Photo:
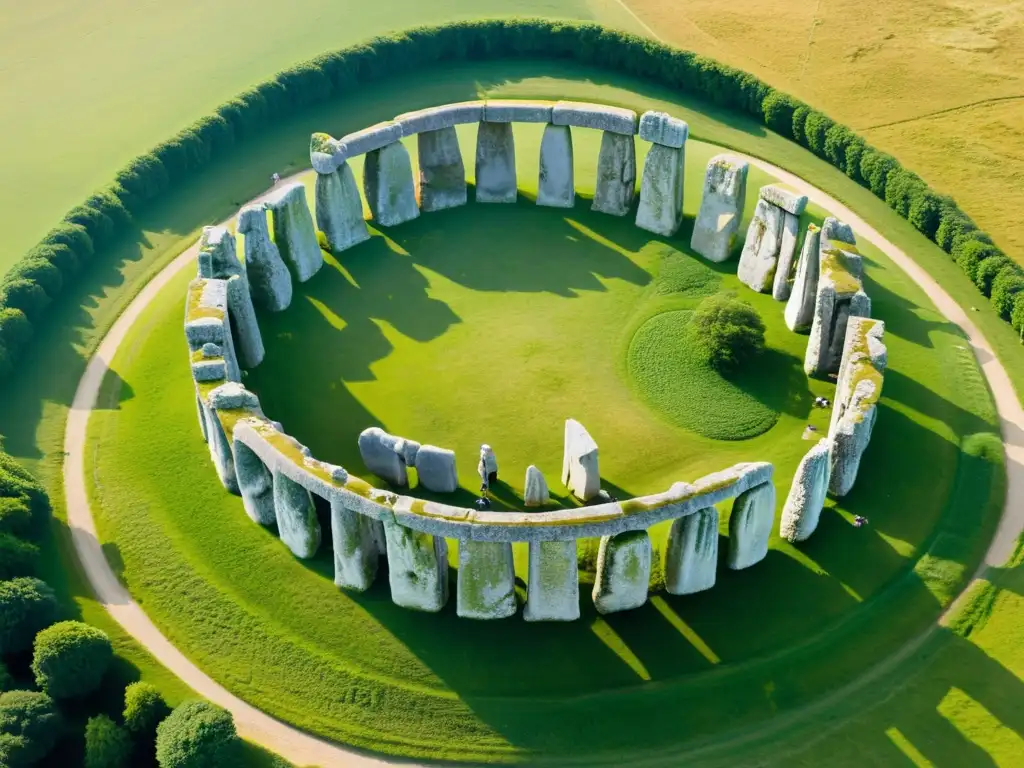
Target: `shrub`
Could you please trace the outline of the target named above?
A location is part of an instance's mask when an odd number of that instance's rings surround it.
[[[831,119],[819,112],[812,110],[807,117],[805,125],[805,144],[812,152],[822,157],[826,157],[825,148],[827,132],[835,125]]]
[[[0,341],[7,350],[16,353],[26,345],[32,334],[32,327],[23,311],[11,308],[0,309]]]
[[[847,147],[858,138],[850,129],[840,124],[832,124],[825,133],[823,149],[825,157],[836,167],[845,173],[847,169]]]
[[[181,704],[158,726],[156,742],[156,757],[161,768],[205,768],[209,766],[230,765],[237,751],[237,737],[234,723],[230,714],[221,708],[204,701],[188,701]]]
[[[806,144],[806,138],[805,131],[807,118],[810,113],[810,108],[804,105],[800,105],[793,111],[792,136],[797,143]]]
[[[23,541],[8,533],[0,533],[0,580],[4,580],[33,575],[39,555],[39,550],[35,545]]]
[[[1009,319],[1013,309],[1014,297],[1017,293],[1024,289],[1024,274],[1019,266],[1013,265],[999,272],[993,281],[990,299],[993,306],[1003,319]]]
[[[48,233],[43,239],[41,245],[66,245],[83,262],[88,261],[94,254],[95,249],[94,242],[83,225],[74,222],[64,221]]]
[[[5,277],[6,280],[23,279],[37,283],[44,291],[48,299],[52,300],[58,296],[63,286],[63,280],[60,270],[48,260],[36,256],[18,261]]]
[[[97,688],[113,657],[112,645],[107,635],[100,630],[78,621],[62,621],[39,632],[35,638],[32,667],[37,685],[55,699],[74,698],[84,696]]]
[[[75,207],[65,215],[65,221],[71,224],[81,226],[90,237],[94,245],[107,243],[115,231],[115,222],[103,209],[87,202]]]
[[[954,239],[977,229],[973,221],[949,200],[940,212],[940,220],[935,232],[934,239],[939,246],[948,253],[952,251]]]
[[[755,309],[746,303],[727,296],[714,295],[702,301],[694,313],[693,329],[706,352],[711,365],[721,371],[733,369],[763,351],[765,326]]]
[[[0,754],[6,758],[4,768],[19,768],[36,764],[50,753],[59,735],[61,721],[50,697],[43,693],[31,691],[10,691],[0,695]]]
[[[85,768],[122,768],[127,766],[132,748],[132,743],[127,731],[105,715],[100,715],[89,718],[85,730]]]
[[[765,124],[781,135],[787,138],[793,137],[794,129],[794,113],[802,105],[791,97],[773,89],[762,101],[762,109]]]
[[[899,163],[892,157],[873,148],[865,147],[860,160],[860,177],[877,197],[885,199],[888,179],[891,174],[900,168]]]
[[[922,182],[920,187],[916,194],[912,197],[907,218],[912,225],[926,236],[933,240],[940,222],[943,200]]]
[[[999,255],[999,251],[993,246],[977,240],[970,240],[959,250],[955,260],[957,264],[965,273],[972,282],[976,281],[978,269],[983,262],[991,257]]]
[[[1013,264],[1012,260],[1004,255],[997,255],[986,259],[981,262],[977,269],[974,281],[979,290],[987,297],[991,295],[992,283],[997,274],[1005,268]]]
[[[21,310],[30,321],[39,319],[50,300],[41,286],[34,281],[22,278],[16,278],[5,282],[0,290],[0,306]]]
[[[27,650],[32,646],[33,639],[37,632],[50,625],[56,620],[58,609],[57,600],[51,588],[39,579],[27,577],[22,577],[0,582],[0,655]]]
[[[0,451],[0,496],[4,497],[17,496],[24,496],[28,501],[35,522],[40,523],[45,521],[50,509],[48,496],[42,487],[29,472],[20,465],[10,456]]]
[[[22,536],[31,532],[33,528],[33,519],[27,498],[20,496],[0,498],[0,533],[12,534],[16,536]]]
[[[157,727],[162,720],[166,718],[171,711],[155,686],[145,682],[139,681],[128,685],[125,691],[125,703],[123,715],[125,726],[133,735],[142,740],[151,741],[155,738]]]
[[[1017,292],[1013,298],[1013,307],[1010,314],[1011,324],[1015,331],[1024,335],[1024,292]]]

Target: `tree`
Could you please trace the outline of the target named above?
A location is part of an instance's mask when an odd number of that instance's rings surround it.
[[[26,650],[32,646],[32,642],[37,632],[53,623],[57,619],[58,607],[56,597],[48,585],[36,578],[23,577],[0,582],[0,655]]]
[[[104,714],[89,718],[85,730],[85,768],[122,768],[128,765],[132,747],[131,739],[127,731]]]
[[[0,693],[12,688],[13,684],[13,679],[3,662],[0,660]]]
[[[721,371],[733,369],[763,351],[765,326],[755,309],[744,302],[728,296],[715,295],[704,300],[694,313],[693,328],[699,342],[705,349],[711,365]]]
[[[112,645],[107,635],[100,630],[78,621],[62,621],[39,632],[35,639],[32,666],[37,685],[55,699],[75,698],[86,695],[97,688],[113,657]]]
[[[182,703],[158,726],[156,744],[157,761],[161,768],[206,768],[210,766],[230,765],[236,754],[237,736],[233,720],[228,711],[204,701],[193,700]]]
[[[4,580],[19,577],[28,576],[34,573],[40,550],[35,545],[23,541],[8,533],[0,533],[0,580]]]
[[[138,739],[152,742],[156,735],[157,727],[170,713],[170,709],[155,686],[145,682],[139,681],[128,685],[125,691],[125,705],[123,715],[125,725],[130,732]]]
[[[31,691],[10,691],[0,695],[0,755],[6,760],[2,764],[7,768],[19,768],[32,765],[42,760],[52,749],[58,737],[61,721],[50,697],[43,693]]]

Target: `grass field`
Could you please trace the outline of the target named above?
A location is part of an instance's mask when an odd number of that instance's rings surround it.
[[[329,551],[304,564],[293,560],[270,533],[249,523],[236,499],[221,491],[194,425],[194,405],[180,335],[185,273],[145,315],[116,359],[89,436],[100,535],[123,579],[168,636],[223,684],[277,716],[333,739],[392,754],[484,761],[519,759],[615,763],[624,755],[652,761],[734,728],[760,725],[772,712],[788,712],[863,671],[876,658],[894,650],[938,612],[962,584],[1001,497],[998,463],[966,454],[973,433],[991,449],[992,406],[971,355],[921,294],[876,251],[867,247],[869,289],[878,315],[887,319],[891,365],[876,436],[856,492],[828,510],[815,540],[798,549],[776,539],[767,561],[743,573],[723,572],[714,591],[684,599],[659,594],[640,612],[599,618],[584,596],[582,621],[564,627],[459,621],[451,605],[441,616],[423,616],[392,606],[384,583],[362,596],[344,595],[333,586]],[[464,486],[474,487],[475,448],[484,438],[495,447],[515,494],[526,463],[536,462],[555,480],[562,418],[571,407],[602,444],[602,474],[620,495],[653,491],[741,460],[772,459],[782,495],[807,444],[799,436],[808,420],[824,428],[828,413],[812,411],[811,399],[834,388],[825,382],[808,383],[800,369],[805,338],[784,330],[779,302],[745,291],[769,325],[761,398],[779,412],[777,424],[756,439],[712,441],[675,426],[630,398],[624,370],[636,341],[662,343],[642,332],[650,320],[669,317],[696,299],[692,295],[658,296],[660,285],[715,287],[704,266],[684,253],[690,221],[678,239],[666,241],[638,232],[628,220],[541,209],[525,201],[514,207],[476,206],[422,217],[339,257],[299,290],[292,310],[263,319],[269,361],[247,377],[269,414],[323,458],[360,468],[354,437],[369,424],[458,449]],[[579,131],[576,156],[581,189],[593,177],[597,138]],[[539,132],[523,129],[516,149],[524,187],[536,162]],[[689,185],[698,185],[714,148],[695,141],[688,150]],[[661,269],[666,258],[688,265],[691,281]],[[719,267],[719,289],[741,289],[730,269]],[[687,711],[687,729],[668,728],[673,713]],[[855,513],[872,519],[867,532],[849,525]],[[715,400],[717,383],[703,382],[697,394]],[[685,211],[692,220],[700,196],[689,193]],[[525,552],[517,551],[518,572],[525,577]],[[661,525],[652,532],[659,549],[666,532]],[[750,194],[766,179],[754,172]],[[559,728],[543,727],[557,713]],[[542,394],[522,403],[523,391]]]

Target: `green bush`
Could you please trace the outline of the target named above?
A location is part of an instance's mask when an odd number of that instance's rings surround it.
[[[963,237],[967,233],[977,230],[976,225],[967,215],[958,209],[953,202],[947,200],[940,213],[940,220],[934,238],[936,243],[948,253],[952,251],[954,240],[959,237]]]
[[[74,252],[81,262],[86,262],[94,255],[95,247],[93,240],[90,236],[85,227],[78,223],[65,220],[47,234],[43,239],[41,244],[48,245],[66,245]]]
[[[1014,329],[1020,333],[1024,334],[1024,292],[1017,292],[1013,298],[1013,307],[1011,311],[1011,324]]]
[[[28,499],[21,496],[0,498],[0,533],[18,536],[23,536],[32,532],[34,527],[32,513],[30,509]]]
[[[728,296],[714,295],[703,300],[693,315],[693,331],[706,353],[710,364],[721,372],[734,369],[763,351],[765,344],[765,325],[755,309],[746,303]]]
[[[129,684],[125,691],[125,702],[123,714],[123,719],[126,727],[137,739],[151,741],[155,738],[157,727],[161,721],[169,715],[171,710],[164,700],[156,687],[148,683],[140,681]]]
[[[848,167],[847,150],[857,137],[849,128],[840,124],[832,124],[825,133],[824,142],[824,155],[834,166],[846,173]],[[859,167],[859,152],[856,159]]]
[[[885,200],[889,175],[900,169],[899,163],[892,157],[866,145],[860,157],[860,177],[870,190],[878,197]]]
[[[980,263],[976,271],[974,281],[979,290],[987,297],[990,296],[993,282],[998,273],[1005,268],[1013,265],[1012,260],[1003,255],[998,255],[986,259]]]
[[[762,108],[765,124],[773,130],[786,138],[794,137],[794,114],[797,109],[805,106],[791,97],[781,92],[773,90],[765,98],[762,103]]]
[[[132,749],[132,743],[128,733],[105,714],[89,718],[85,730],[85,755],[84,764],[85,768],[127,768]]]
[[[799,144],[806,145],[806,121],[811,112],[810,108],[805,105],[800,105],[793,111],[792,134],[793,139]]]
[[[21,540],[9,533],[0,533],[0,580],[7,580],[19,577],[34,575],[39,556],[39,550],[35,545]]]
[[[31,258],[24,259],[15,264],[5,277],[6,281],[21,279],[35,282],[44,292],[48,299],[52,300],[58,296],[63,286],[63,279],[59,268],[49,261],[38,256]]]
[[[43,523],[47,519],[50,508],[48,496],[38,481],[25,469],[10,456],[0,451],[0,497],[22,496],[27,498],[35,523]]]
[[[805,135],[804,143],[812,152],[821,157],[826,157],[826,137],[828,132],[834,125],[833,121],[822,113],[812,110],[807,117],[804,129]]]
[[[32,667],[37,685],[55,699],[77,698],[89,694],[98,687],[113,658],[113,649],[108,636],[100,630],[78,621],[62,621],[39,632],[35,637]]]
[[[975,240],[969,240],[958,252],[955,261],[972,282],[976,281],[978,270],[985,260],[1001,254],[994,246]]]
[[[39,320],[42,316],[43,312],[50,302],[49,298],[39,284],[31,280],[14,277],[9,281],[5,281],[0,290],[0,306],[21,310],[29,320]]]
[[[990,299],[993,306],[1002,318],[1009,320],[1014,304],[1014,296],[1024,289],[1024,272],[1015,264],[999,272],[993,281]]]
[[[32,335],[32,326],[23,312],[12,308],[2,308],[0,312],[0,343],[7,349],[16,353],[27,344]]]
[[[52,589],[41,580],[29,577],[22,577],[0,582],[0,655],[27,650],[32,647],[33,638],[41,630],[53,624],[58,614],[58,604]]]
[[[8,691],[0,695],[0,753],[6,760],[1,764],[6,768],[21,768],[37,764],[51,752],[59,736],[62,725],[60,716],[49,696],[43,693],[30,691]]]
[[[211,766],[230,765],[237,754],[238,742],[235,726],[231,716],[226,710],[204,701],[188,701],[181,704],[158,726],[156,742],[156,757],[161,768],[207,768]]]

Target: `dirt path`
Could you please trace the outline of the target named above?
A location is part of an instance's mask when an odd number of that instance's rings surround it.
[[[359,754],[305,733],[268,716],[227,691],[181,654],[151,621],[116,578],[98,543],[86,489],[84,454],[88,420],[108,368],[126,334],[155,296],[177,275],[194,264],[195,249],[189,249],[163,269],[130,304],[103,339],[79,383],[66,423],[64,476],[68,523],[78,558],[99,602],[106,608],[115,620],[162,664],[202,696],[231,711],[241,735],[301,766],[384,766],[389,762]],[[859,237],[878,247],[921,287],[944,316],[964,330],[992,390],[1002,424],[1008,476],[1007,499],[999,527],[986,556],[987,565],[1002,565],[1009,556],[1024,525],[1024,413],[1006,372],[989,345],[967,315],[924,270],[848,208],[796,176],[763,161],[747,157],[750,162],[792,186],[851,225]],[[878,677],[869,672],[850,686],[858,686]],[[878,669],[891,668],[893,657],[880,664]]]

